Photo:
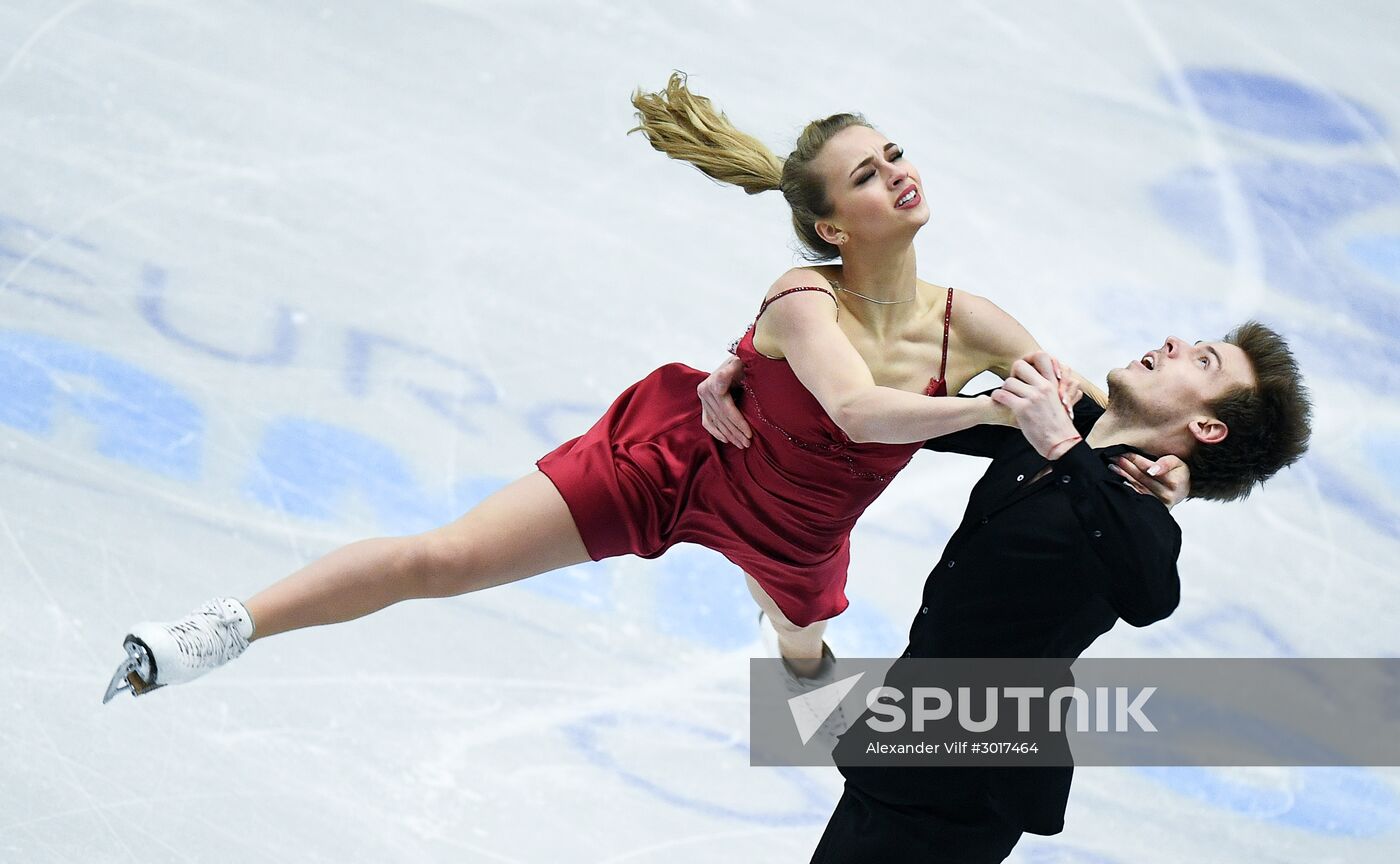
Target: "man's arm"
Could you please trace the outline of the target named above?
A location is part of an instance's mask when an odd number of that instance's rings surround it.
[[[1104,565],[1096,590],[1108,600],[1120,617],[1135,626],[1145,626],[1170,614],[1179,603],[1179,581],[1175,565],[1180,548],[1180,531],[1164,503],[1125,484],[1090,447],[1057,404],[1057,392],[1047,356],[1034,355],[1013,365],[1013,375],[993,399],[1011,409],[1026,440],[1051,464],[1059,486],[1066,493],[1091,549]]]
[[[1132,626],[1142,627],[1169,616],[1179,603],[1180,583],[1176,565],[1181,546],[1181,530],[1164,504],[1155,497],[1135,491],[1112,472],[1086,442],[1080,441],[1056,460],[1053,466],[1091,549],[1104,566],[1095,572],[1095,590],[1106,598],[1117,614]]]
[[[983,424],[933,438],[924,443],[922,449],[938,452],[958,453],[963,455],[993,458],[1006,443],[1020,437],[1020,432],[1015,427],[1003,425]],[[978,396],[989,396],[999,388],[993,388],[978,394],[957,394],[952,398],[974,398]]]

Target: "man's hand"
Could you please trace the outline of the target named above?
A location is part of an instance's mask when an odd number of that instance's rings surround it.
[[[696,387],[702,406],[702,423],[705,430],[720,441],[742,447],[748,447],[752,432],[729,391],[743,378],[743,363],[738,357],[730,356]]]
[[[1031,364],[1037,355],[1049,356],[1057,385],[1059,398],[1071,420],[1075,417],[1073,407],[1084,395],[1079,379],[1068,366],[1063,364],[1055,358],[1043,352],[1033,352],[1022,359]],[[988,421],[999,425],[1019,426],[1014,413],[1007,407],[1000,405],[993,405],[993,418]]]
[[[1046,459],[1056,459],[1071,447],[1079,437],[1071,421],[1062,393],[1063,379],[1056,377],[1057,362],[1046,352],[1037,352],[1015,362],[1011,369],[1011,375],[991,397],[994,402],[1010,410],[1029,443]]]
[[[1140,493],[1153,495],[1170,509],[1189,496],[1190,470],[1181,459],[1174,455],[1163,456],[1155,462],[1135,453],[1125,453],[1109,468],[1125,478],[1124,482]]]
[[[1051,357],[1055,372],[1059,397],[1072,421],[1074,414],[1074,405],[1083,397],[1083,390],[1080,384],[1078,376],[1073,373],[1070,367]],[[1029,362],[1034,355],[1029,355],[1025,359]]]

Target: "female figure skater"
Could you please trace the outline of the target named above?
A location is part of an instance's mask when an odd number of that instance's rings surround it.
[[[855,114],[837,114],[808,124],[786,160],[740,131],[674,73],[663,92],[632,95],[642,131],[653,147],[749,194],[780,189],[791,208],[793,225],[811,260],[841,260],[841,264],[790,270],[772,284],[754,322],[732,350],[746,367],[740,407],[753,432],[742,447],[723,447],[710,433],[725,421],[703,415],[696,389],[708,374],[681,364],[665,365],[624,391],[591,429],[539,459],[536,471],[499,490],[450,524],[416,535],[362,540],[337,549],[241,603],[231,598],[215,599],[177,622],[138,624],[124,640],[128,656],[113,678],[104,702],[124,688],[136,694],[194,678],[240,655],[250,641],[305,627],[348,621],[410,598],[445,597],[475,591],[583,562],[625,554],[653,558],[680,541],[716,549],[745,571],[752,594],[778,631],[780,651],[798,675],[806,675],[830,655],[822,640],[825,620],[844,611],[850,532],[855,520],[927,439],[982,423],[1010,423],[1010,414],[986,397],[945,399],[985,369],[1006,377],[1013,362],[1040,347],[1016,321],[982,297],[919,281],[912,239],[930,217],[919,174],[897,146]],[[1063,369],[1062,396],[1070,406],[1088,385]]]

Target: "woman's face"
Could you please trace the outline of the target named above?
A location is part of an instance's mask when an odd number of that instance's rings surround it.
[[[880,132],[865,126],[851,126],[836,134],[826,143],[814,163],[826,183],[827,194],[834,207],[832,217],[817,222],[818,230],[831,242],[837,242],[840,235],[846,235],[845,244],[909,238],[931,218],[918,172],[904,157],[900,146],[887,140]]]

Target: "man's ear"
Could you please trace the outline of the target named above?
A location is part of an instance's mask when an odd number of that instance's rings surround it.
[[[1228,436],[1228,428],[1225,423],[1215,418],[1209,417],[1201,417],[1188,423],[1188,429],[1198,444],[1209,445],[1218,444]]]

